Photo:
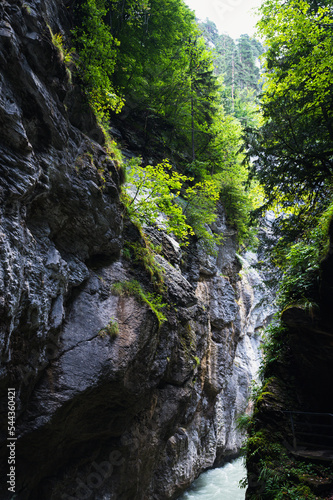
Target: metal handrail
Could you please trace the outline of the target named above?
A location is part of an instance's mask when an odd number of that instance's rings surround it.
[[[328,413],[312,412],[297,411],[291,410],[284,410],[280,411],[283,413],[287,413],[304,414],[320,416],[329,416],[333,417],[333,415],[332,413]]]
[[[296,450],[302,444],[308,447],[319,447],[323,448],[323,443],[315,442],[307,442],[301,441],[300,436],[305,436],[315,438],[331,440],[333,437],[333,413],[310,412],[287,410],[281,411],[283,413],[289,414],[293,439],[293,448]],[[294,415],[299,415],[302,421],[302,417],[308,416],[313,417],[327,417],[331,420],[329,425],[325,424],[310,422],[298,421],[298,422],[294,419]],[[296,428],[298,426],[304,427],[305,425],[311,428],[311,427],[317,430],[314,432],[307,432],[301,431]],[[325,443],[325,448],[333,449],[333,444]],[[329,428],[332,430],[332,435],[326,434]],[[320,428],[322,428],[325,433],[320,434]]]

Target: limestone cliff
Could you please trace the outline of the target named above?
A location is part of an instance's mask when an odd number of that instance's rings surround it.
[[[147,227],[151,237],[161,244],[162,252],[155,259],[164,270],[166,287],[167,319],[161,327],[153,311],[134,298],[114,295],[113,283],[136,279],[150,289],[149,277],[141,266],[124,258],[122,252],[124,241],[140,241],[141,237],[135,226],[125,220],[119,198],[122,173],[103,148],[103,138],[77,86],[71,84],[58,52],[51,42],[50,27],[54,33],[67,33],[70,27],[70,2],[35,0],[25,3],[17,0],[1,3],[0,48],[1,74],[0,105],[1,231],[0,235],[1,381],[1,499],[13,498],[7,488],[8,460],[7,434],[8,388],[15,387],[16,419],[16,497],[22,500],[76,498],[131,500],[176,498],[202,470],[217,465],[238,452],[242,437],[235,428],[235,416],[246,408],[249,385],[256,369],[259,343],[257,332],[267,317],[261,306],[262,293],[252,286],[257,277],[250,271],[240,280],[235,233],[227,227],[221,206],[217,229],[226,236],[216,258],[208,257],[197,242],[182,254],[176,240]],[[111,321],[117,323],[120,333],[115,338],[98,334]]]

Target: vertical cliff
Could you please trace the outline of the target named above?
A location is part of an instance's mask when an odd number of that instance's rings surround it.
[[[247,464],[249,484],[246,498],[255,500],[259,497],[276,499],[284,497],[289,498],[328,499],[332,497],[333,489],[333,438],[331,389],[333,381],[332,358],[333,323],[332,318],[333,226],[331,221],[330,228],[330,247],[317,272],[312,277],[312,282],[307,291],[307,302],[293,303],[281,313],[281,323],[273,330],[263,370],[264,384],[255,405],[253,418],[249,430],[249,437],[247,447]]]
[[[164,273],[165,287],[163,300],[167,302],[166,321],[162,324],[148,305],[133,296],[115,294],[114,284],[136,280],[153,294],[150,277],[141,264],[127,259],[122,251],[124,242],[145,244],[137,228],[125,219],[119,197],[122,173],[103,147],[103,137],[77,85],[71,83],[59,53],[52,43],[50,32],[67,34],[71,25],[70,2],[35,0],[24,3],[19,0],[1,3],[0,48],[1,72],[0,105],[1,228],[0,239],[1,377],[1,498],[12,498],[7,484],[8,464],[7,432],[8,388],[15,388],[16,420],[15,488],[18,499],[90,498],[95,499],[174,499],[202,471],[238,453],[242,437],[235,428],[235,416],[246,409],[250,382],[257,366],[259,340],[257,331],[270,313],[264,313],[261,302],[263,291],[257,289],[258,276],[249,269],[240,277],[241,266],[236,255],[236,234],[227,226],[221,206],[216,228],[225,238],[216,258],[208,255],[197,241],[183,253],[175,239],[148,227],[149,236],[163,248],[155,260]]]

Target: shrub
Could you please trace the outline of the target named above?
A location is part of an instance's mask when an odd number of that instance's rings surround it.
[[[109,322],[106,326],[107,327],[103,328],[99,331],[99,335],[103,337],[104,337],[107,335],[112,338],[114,338],[118,336],[119,332],[119,325],[117,321],[113,318],[111,318]]]
[[[134,243],[126,242],[124,250],[124,256],[130,259],[133,258],[137,262],[141,263],[145,269],[149,274],[151,282],[156,290],[161,294],[163,293],[164,289],[164,270],[161,266],[156,263],[155,256],[153,246],[147,237],[142,233],[142,236],[144,240],[145,246],[144,246],[138,242],[132,242]]]
[[[318,218],[317,223],[304,237],[301,241],[289,246],[285,253],[283,262],[281,266],[284,271],[281,282],[278,295],[278,305],[283,308],[295,303],[311,310],[317,306],[313,301],[313,290],[319,282],[320,276],[320,262],[328,252],[329,244],[328,228],[332,217],[333,209],[332,203],[326,211]]]
[[[144,168],[139,165],[138,160],[130,163],[126,173],[129,187],[134,187],[135,192],[132,198],[128,195],[124,200],[130,217],[141,224],[156,225],[160,230],[164,230],[168,233],[172,233],[183,242],[187,242],[189,234],[194,234],[191,226],[186,222],[186,218],[180,206],[176,204],[176,200],[179,195],[183,185],[188,178],[173,171],[171,166],[166,159],[161,163],[155,166],[149,165]]]
[[[64,42],[63,37],[60,33],[54,34],[50,26],[47,25],[50,32],[53,45],[57,48],[60,59],[66,66],[66,71],[70,84],[72,81],[72,73],[70,68],[74,66],[74,61],[73,57],[74,51],[73,49],[67,49]]]
[[[150,308],[157,318],[160,327],[166,320],[166,316],[162,313],[162,309],[168,304],[162,303],[162,296],[158,295],[145,291],[137,280],[130,280],[132,281],[119,282],[115,283],[112,287],[112,292],[117,295],[124,296],[134,296],[136,299],[145,304]]]
[[[123,200],[126,206],[128,213],[132,220],[143,224],[156,225],[159,229],[175,235],[183,245],[187,245],[189,236],[194,235],[203,240],[208,250],[212,250],[213,245],[221,242],[222,236],[214,235],[209,229],[207,225],[212,223],[216,218],[215,209],[216,203],[219,198],[219,190],[217,185],[213,180],[208,180],[191,185],[194,179],[173,171],[167,160],[155,166],[149,165],[144,168],[139,165],[140,159],[136,159],[129,163],[127,170],[128,192],[123,195]],[[135,190],[134,197],[129,196],[129,192],[131,188]]]

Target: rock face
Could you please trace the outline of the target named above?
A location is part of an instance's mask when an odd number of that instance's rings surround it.
[[[298,498],[330,498],[333,492],[332,457],[332,435],[331,416],[333,409],[332,398],[328,397],[332,390],[333,378],[332,360],[333,354],[333,320],[332,297],[333,261],[333,224],[331,220],[330,229],[330,247],[328,253],[320,266],[320,271],[313,281],[307,299],[311,307],[300,304],[289,305],[281,314],[282,327],[273,339],[274,351],[271,351],[264,373],[264,385],[262,393],[256,402],[255,415],[250,432],[251,443],[247,454],[248,488],[246,494],[246,499],[256,499],[261,495],[266,496],[268,491],[273,491],[263,473],[268,464],[272,474],[283,477],[284,470],[289,472],[289,465],[297,458],[307,465],[308,470],[316,471],[316,466],[325,464],[327,468],[322,476],[313,472],[310,481],[306,483],[307,491],[301,490],[302,484],[299,480],[300,475],[291,474],[286,487],[289,491],[297,491]],[[288,464],[281,467],[281,463]]]
[[[23,500],[77,498],[132,500],[176,498],[202,470],[217,465],[238,452],[242,437],[235,428],[235,416],[246,408],[250,382],[257,366],[259,340],[256,332],[267,316],[260,303],[262,293],[252,286],[258,277],[250,269],[242,280],[237,275],[241,268],[235,254],[236,246],[235,233],[228,228],[221,207],[218,228],[226,237],[216,259],[210,256],[196,243],[182,256],[177,241],[148,227],[149,235],[162,245],[162,254],[155,259],[164,270],[168,308],[166,321],[161,325],[152,310],[134,297],[116,295],[112,288],[115,283],[137,280],[152,293],[149,276],[139,264],[125,260],[121,252],[124,241],[140,241],[139,232],[127,221],[124,227],[119,194],[122,174],[101,145],[101,134],[77,87],[70,83],[57,49],[52,45],[49,25],[54,33],[66,33],[70,27],[70,5],[52,0],[35,0],[28,3],[13,1],[1,3],[0,48],[1,72],[0,105],[1,231],[0,235],[1,387],[1,499],[13,498],[6,483],[9,470],[7,439],[8,388],[14,388],[16,409],[15,440],[16,497]],[[116,336],[100,335],[108,324],[120,331]]]

